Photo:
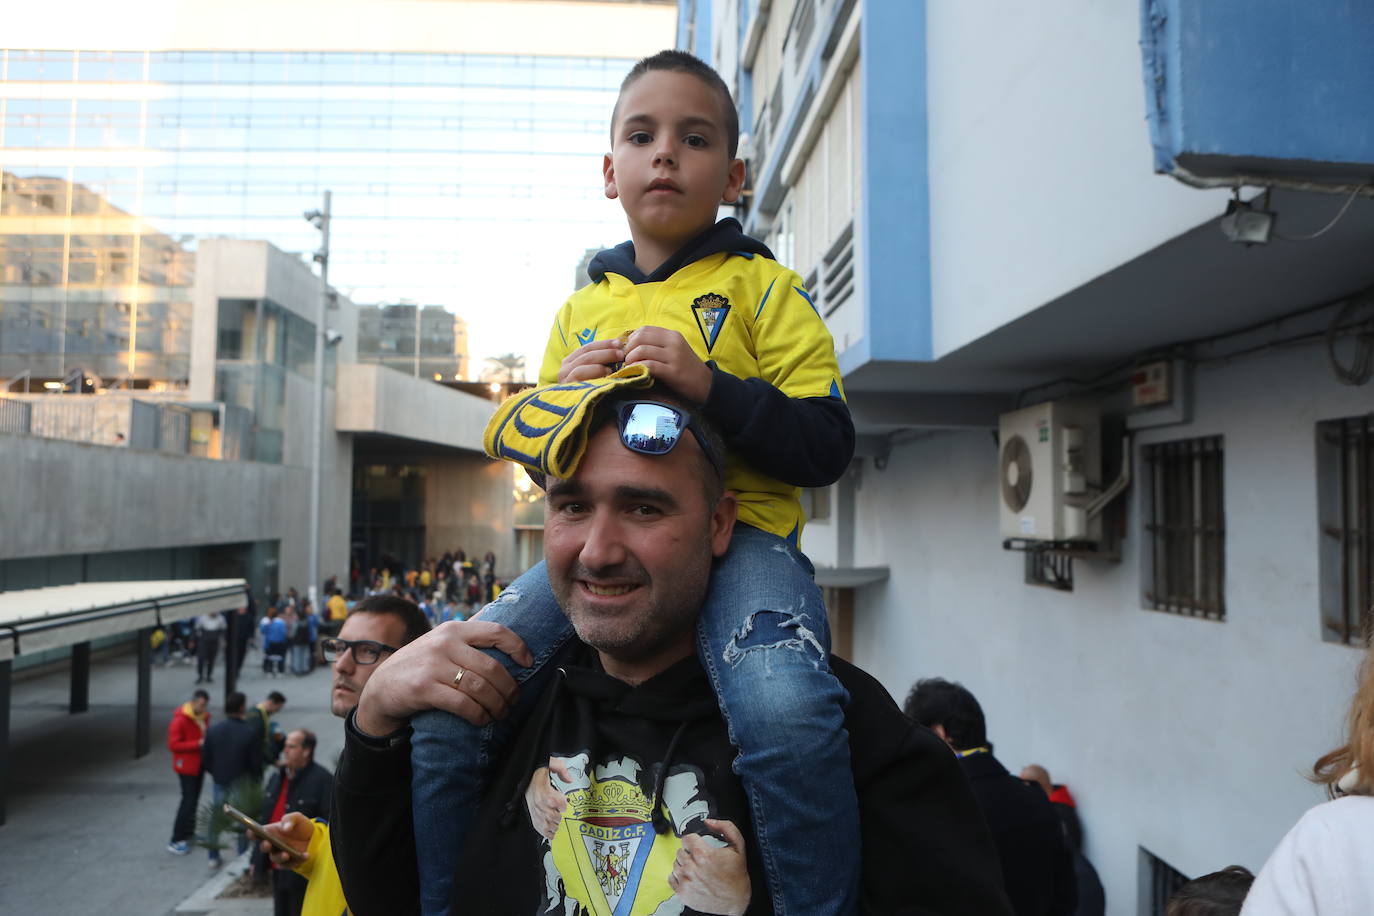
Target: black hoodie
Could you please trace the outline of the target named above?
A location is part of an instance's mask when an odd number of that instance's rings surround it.
[[[682,832],[706,833],[703,817],[732,820],[745,837],[753,892],[749,916],[773,912],[752,839],[745,795],[730,767],[735,755],[704,673],[692,656],[635,688],[603,674],[591,649],[575,640],[554,658],[560,673],[541,698],[538,708],[495,770],[456,870],[454,912],[469,916],[565,914],[564,894],[667,899],[666,877]],[[853,698],[847,717],[864,844],[861,911],[872,916],[998,916],[1009,913],[992,842],[957,762],[942,741],[904,716],[875,680],[842,660],[833,659],[834,672]],[[356,916],[418,912],[418,890],[410,808],[408,738],[370,739],[358,732],[349,717],[345,749],[338,768],[331,836],[346,896]],[[523,798],[529,777],[553,755],[570,760],[569,812],[582,817],[564,823],[551,845],[532,826]]]

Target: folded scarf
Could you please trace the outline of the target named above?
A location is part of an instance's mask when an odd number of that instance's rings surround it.
[[[484,435],[484,448],[489,457],[517,462],[534,473],[566,479],[573,475],[585,451],[589,435],[589,421],[595,406],[601,399],[622,388],[646,388],[653,384],[648,368],[641,364],[623,368],[607,376],[587,381],[551,384],[523,391],[506,399],[488,423]]]

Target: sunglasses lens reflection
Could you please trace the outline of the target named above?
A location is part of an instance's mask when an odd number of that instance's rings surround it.
[[[677,443],[681,435],[683,422],[681,414],[665,406],[650,404],[636,404],[627,408],[622,415],[622,440],[629,449],[648,454],[662,454],[671,450]]]

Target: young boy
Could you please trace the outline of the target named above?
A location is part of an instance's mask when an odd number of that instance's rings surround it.
[[[848,737],[842,726],[846,693],[828,669],[829,641],[825,608],[809,562],[796,548],[804,522],[798,488],[829,485],[843,473],[852,457],[854,432],[842,395],[832,339],[795,273],[778,264],[764,245],[744,235],[734,219],[715,221],[719,205],[739,200],[745,166],[736,156],[738,121],[728,89],[715,71],[688,53],[665,51],[639,62],[625,78],[612,118],[612,149],[603,164],[605,196],[622,202],[632,240],[598,255],[589,266],[593,284],[574,294],[557,315],[540,375],[540,384],[600,378],[622,365],[645,364],[655,379],[697,405],[727,439],[727,487],[738,496],[739,518],[728,554],[714,567],[697,646],[739,754],[734,766],[750,799],[755,837],[776,913],[840,916],[857,912],[860,843],[857,804],[852,781],[836,793],[814,775],[850,772]],[[425,914],[447,912],[453,871],[472,805],[500,734],[434,711],[415,718],[412,751],[415,827]],[[553,598],[542,563],[513,583],[481,618],[506,624],[523,638],[537,661],[530,670],[506,662],[522,685],[522,701],[537,695],[541,664],[572,632]]]

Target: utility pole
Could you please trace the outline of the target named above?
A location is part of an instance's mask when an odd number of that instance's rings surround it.
[[[312,446],[309,541],[308,546],[308,595],[317,615],[320,608],[317,591],[320,584],[321,492],[322,486],[322,452],[324,421],[324,357],[326,342],[326,315],[330,297],[328,277],[331,209],[331,190],[324,190],[323,210],[308,211],[303,216],[322,232],[322,243],[312,259],[320,265],[321,286],[315,321],[314,376],[315,387]]]

